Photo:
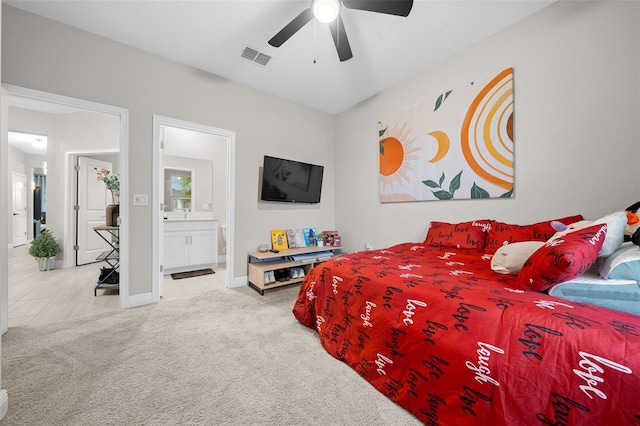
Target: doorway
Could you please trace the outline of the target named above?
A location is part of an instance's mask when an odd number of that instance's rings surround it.
[[[99,113],[114,117],[116,127],[118,157],[121,169],[120,181],[127,182],[128,146],[128,113],[126,109],[15,86],[2,85],[6,92],[6,103],[11,107],[51,114],[63,114],[71,112],[81,114]],[[47,226],[57,230],[66,252],[62,253],[62,268],[70,268],[75,266],[75,254],[73,250],[75,239],[75,205],[73,169],[69,163],[69,158],[61,147],[56,153],[52,153],[50,164],[57,164],[57,176],[53,176],[51,166],[46,188],[57,192],[55,197],[49,197],[47,221]],[[128,230],[127,221],[123,220],[121,235],[120,291],[118,297],[120,308],[129,307],[128,298]],[[120,215],[125,219],[128,215],[127,190],[125,183],[121,192],[122,196]],[[3,319],[8,317],[8,301],[5,297],[0,304],[0,309]],[[8,129],[12,127],[11,117],[9,118]],[[55,208],[56,214],[52,214]],[[6,294],[5,288],[2,293]]]
[[[224,195],[217,195],[224,198],[224,211],[220,210],[213,201],[207,208],[206,203],[201,207],[211,210],[213,216],[224,216],[224,223],[219,222],[219,229],[224,225],[225,229],[226,244],[224,252],[226,264],[226,288],[234,287],[233,279],[234,275],[234,216],[235,194],[234,180],[235,172],[235,132],[190,122],[154,115],[153,120],[153,199],[159,200],[157,207],[152,210],[152,225],[155,230],[152,256],[154,268],[152,289],[154,301],[158,301],[162,295],[164,244],[164,217],[165,159],[166,139],[169,133],[179,130],[193,132],[202,136],[208,136],[214,138],[216,142],[224,146],[224,158],[216,158],[215,162],[226,166],[226,182],[224,186]],[[205,160],[214,160],[213,158],[205,158]],[[194,187],[199,186],[196,180]],[[201,204],[194,199],[194,203]]]
[[[27,182],[26,175],[15,172],[12,172],[12,196],[12,237],[13,247],[23,245],[27,243]]]
[[[117,163],[118,152],[110,154],[97,154],[85,153],[78,155],[73,154],[69,162],[74,168],[75,192],[76,220],[74,229],[75,233],[75,266],[79,266],[94,263],[99,255],[109,248],[105,241],[94,231],[94,227],[105,224],[106,218],[106,208],[108,204],[115,203],[103,182],[97,179],[97,171],[102,169],[107,170],[115,176],[120,175]]]

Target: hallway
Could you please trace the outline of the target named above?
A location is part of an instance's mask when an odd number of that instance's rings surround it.
[[[94,297],[94,288],[103,263],[99,262],[72,268],[58,269],[47,271],[39,271],[36,260],[28,254],[29,244],[9,249],[8,262],[9,292],[9,327],[34,326],[70,319],[120,310],[118,291],[114,289],[98,290],[98,295]],[[190,297],[209,290],[225,286],[226,278],[225,264],[219,264],[215,274],[179,280],[174,280],[169,276],[164,276],[164,296],[161,300]]]

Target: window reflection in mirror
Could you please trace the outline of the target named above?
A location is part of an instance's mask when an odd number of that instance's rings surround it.
[[[192,211],[192,176],[191,171],[165,168],[165,211],[182,211],[187,212]]]

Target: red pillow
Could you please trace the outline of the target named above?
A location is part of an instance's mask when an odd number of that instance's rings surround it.
[[[521,289],[527,289],[535,291],[544,291],[556,284],[573,279],[581,275],[593,265],[604,242],[607,230],[607,224],[599,224],[571,232],[553,241],[548,242],[530,256],[524,264],[517,278],[516,286]]]
[[[482,252],[485,245],[486,235],[486,231],[489,227],[490,220],[478,220],[453,224],[435,221],[430,223],[425,242],[429,246],[450,247],[461,249],[474,249]]]
[[[504,245],[516,242],[529,241],[546,241],[554,235],[556,231],[552,228],[551,224],[552,220],[526,225],[522,225],[510,224],[496,221],[492,221],[491,228],[488,233],[484,249],[485,253],[494,254],[496,250]],[[555,220],[567,225],[579,221],[583,219],[582,215],[575,215]]]

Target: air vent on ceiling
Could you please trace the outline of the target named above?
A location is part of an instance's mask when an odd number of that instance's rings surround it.
[[[242,52],[241,56],[257,64],[262,66],[266,66],[272,57],[264,53],[258,51],[250,47],[246,46]]]

